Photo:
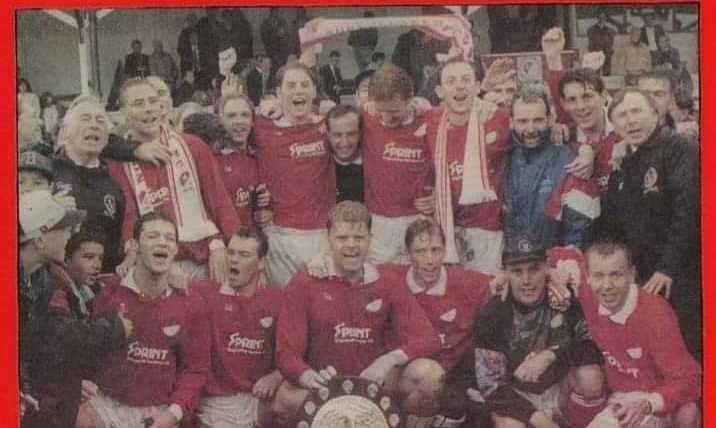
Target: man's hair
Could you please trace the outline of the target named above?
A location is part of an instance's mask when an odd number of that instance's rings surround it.
[[[268,238],[265,233],[261,230],[257,228],[250,228],[242,226],[233,236],[243,239],[254,239],[257,243],[257,252],[259,259],[263,258],[267,255],[269,246]]]
[[[341,56],[339,51],[335,50],[333,50],[329,53],[329,57],[339,57]]]
[[[219,116],[208,112],[197,112],[186,116],[183,120],[182,126],[184,132],[198,137],[207,144],[212,146],[218,143],[220,145],[229,137]]]
[[[168,223],[172,225],[176,233],[178,233],[177,227],[174,221],[166,215],[161,213],[155,212],[151,212],[141,216],[137,220],[134,225],[133,234],[134,239],[139,240],[140,235],[143,230],[145,224],[155,221],[160,221]]]
[[[517,103],[526,104],[535,104],[540,103],[544,105],[546,110],[546,115],[549,117],[551,113],[550,105],[550,101],[546,91],[542,85],[527,85],[519,88],[515,93],[511,103],[510,114],[514,116],[514,108]]]
[[[440,236],[442,243],[445,244],[445,236],[443,231],[439,224],[427,219],[418,219],[411,223],[406,230],[405,235],[405,246],[409,249],[417,237],[426,233],[430,235],[436,234]]]
[[[603,93],[605,88],[604,82],[600,75],[594,70],[587,68],[577,68],[568,71],[563,75],[559,82],[559,94],[563,99],[565,96],[565,88],[567,84],[574,83],[580,84],[586,88],[590,86],[598,93]]]
[[[221,97],[218,102],[217,107],[217,111],[220,116],[223,116],[224,112],[225,105],[230,101],[235,100],[241,100],[245,102],[249,107],[252,113],[253,118],[255,107],[253,103],[246,95],[241,94],[235,93],[230,93]]]
[[[358,117],[359,131],[362,131],[362,124],[361,115],[357,108],[353,106],[349,105],[342,104],[338,104],[329,110],[326,115],[325,122],[328,129],[330,131],[331,124],[331,120],[339,118],[345,116],[349,114],[354,114]]]
[[[318,87],[318,81],[312,69],[305,65],[299,62],[292,62],[294,63],[287,64],[283,66],[277,71],[276,76],[276,83],[278,87],[281,87],[286,73],[291,70],[300,70],[306,73],[309,77],[316,88]]]
[[[76,251],[78,251],[82,244],[88,242],[96,243],[100,245],[104,248],[106,246],[107,238],[105,232],[97,226],[91,225],[85,225],[83,224],[79,231],[71,236],[66,246],[66,260],[69,260],[73,256]]]
[[[608,113],[607,115],[611,120],[613,112],[620,104],[624,102],[625,97],[629,94],[638,94],[644,97],[650,107],[654,112],[654,114],[658,115],[658,111],[657,105],[655,101],[650,94],[645,91],[635,88],[631,87],[627,87],[619,91],[613,98],[608,108]]]
[[[619,241],[606,240],[608,241],[601,241],[594,243],[588,247],[585,253],[585,260],[588,264],[590,255],[593,254],[605,257],[613,255],[618,252],[622,252],[626,260],[628,266],[632,266],[633,262],[631,249],[624,243]]]
[[[677,86],[677,82],[676,78],[673,73],[669,70],[651,70],[653,71],[648,71],[640,75],[637,80],[637,83],[645,79],[650,79],[665,82],[669,84],[669,90],[672,95],[674,95],[674,90]]]
[[[479,83],[481,80],[482,76],[481,68],[477,66],[474,62],[467,60],[461,57],[453,57],[448,60],[440,65],[438,73],[438,78],[441,82],[443,72],[448,65],[463,63],[469,66],[473,71],[475,79]]]
[[[145,85],[150,87],[156,91],[156,88],[149,82],[145,79],[137,78],[127,79],[120,87],[119,94],[119,104],[120,108],[125,106],[126,102],[126,92],[130,89],[136,87]]]
[[[371,78],[369,89],[369,94],[370,98],[376,101],[389,101],[398,96],[404,100],[408,100],[412,99],[414,95],[413,82],[408,73],[402,68],[392,64],[384,64],[378,68]]]
[[[357,75],[356,76],[354,80],[354,92],[358,92],[359,88],[361,84],[364,80],[372,78],[375,72],[374,70],[366,70],[362,72],[361,72]]]
[[[329,232],[333,225],[339,222],[354,223],[362,223],[366,225],[369,231],[371,228],[372,220],[367,208],[361,203],[353,201],[342,201],[335,206],[329,211],[327,221],[327,228]]]
[[[374,62],[380,61],[384,61],[386,57],[385,53],[380,51],[379,51],[372,53],[371,61]]]
[[[96,98],[90,95],[80,95],[73,100],[67,109],[66,113],[62,120],[63,127],[72,123],[75,118],[75,114],[79,106],[85,104],[92,104],[98,107],[102,113],[109,129],[111,130],[113,123],[106,111],[104,105]]]

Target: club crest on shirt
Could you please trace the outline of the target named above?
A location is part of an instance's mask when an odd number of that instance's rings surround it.
[[[631,348],[626,350],[627,354],[633,359],[640,359],[642,356],[642,349],[641,347],[637,347],[635,348]]]
[[[162,328],[162,330],[166,336],[171,337],[175,336],[180,330],[181,326],[178,324],[174,324]]]
[[[104,212],[107,217],[114,219],[116,215],[117,211],[116,200],[113,195],[106,194],[103,201],[105,210]]]
[[[454,162],[449,163],[448,168],[451,180],[454,181],[461,181],[463,178],[464,167],[463,164],[457,161],[452,161]]]
[[[274,318],[269,316],[270,317],[265,317],[260,319],[259,321],[260,325],[264,328],[270,328],[273,324]]]
[[[652,192],[657,192],[660,190],[656,184],[658,180],[658,173],[654,167],[649,167],[644,176],[643,193],[646,194]]]
[[[452,322],[456,319],[457,312],[455,308],[453,308],[446,312],[441,315],[440,318],[443,321],[448,322]]]
[[[365,307],[367,311],[372,312],[377,312],[381,309],[383,301],[379,298],[369,303]]]

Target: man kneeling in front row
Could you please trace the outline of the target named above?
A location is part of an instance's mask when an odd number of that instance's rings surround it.
[[[340,203],[330,212],[327,224],[330,254],[328,270],[329,274],[326,278],[315,278],[302,271],[292,278],[286,291],[285,302],[279,318],[277,336],[277,365],[289,382],[284,382],[278,389],[276,410],[284,417],[293,417],[310,390],[326,384],[333,375],[359,376],[379,383],[400,399],[406,412],[415,413],[421,409],[411,407],[411,403],[421,406],[437,394],[444,381],[444,372],[436,362],[422,358],[436,352],[440,346],[438,338],[429,321],[415,299],[404,286],[398,271],[389,267],[375,266],[365,262],[371,237],[371,217],[364,205],[356,202],[346,201]]]

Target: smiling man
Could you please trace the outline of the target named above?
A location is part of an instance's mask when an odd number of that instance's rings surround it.
[[[109,161],[109,172],[124,194],[127,204],[122,226],[121,240],[126,254],[124,264],[131,267],[136,256],[135,246],[131,242],[134,225],[139,217],[152,212],[161,213],[176,221],[178,245],[177,260],[188,275],[201,278],[209,276],[221,283],[226,279],[225,245],[222,237],[231,235],[239,228],[239,221],[210,150],[199,138],[176,132],[162,122],[161,98],[155,88],[145,80],[126,81],[120,92],[120,106],[133,139],[143,144],[157,143],[171,154],[170,161],[164,166],[141,161],[125,162]]]
[[[699,201],[699,165],[697,148],[659,122],[658,105],[647,93],[637,89],[627,89],[616,95],[610,106],[609,113],[616,130],[628,145],[627,154],[619,170],[612,174],[606,197],[606,210],[604,220],[604,237],[624,240],[635,252],[636,279],[649,293],[661,293],[670,300],[679,318],[680,326],[689,350],[698,358],[701,351],[701,305]]]
[[[514,96],[511,113],[513,148],[506,173],[505,194],[506,215],[505,220],[505,236],[507,240],[526,235],[539,240],[547,249],[554,246],[567,245],[586,246],[592,238],[592,222],[599,216],[600,210],[598,190],[593,183],[566,173],[565,166],[574,159],[575,155],[567,146],[556,146],[550,142],[550,124],[552,119],[546,94],[541,89],[522,89]]]
[[[330,144],[335,164],[336,174],[336,191],[337,203],[346,200],[352,200],[358,202],[363,202],[364,195],[363,166],[362,155],[360,146],[361,140],[361,117],[359,111],[352,106],[338,105],[328,112],[326,116],[326,122],[328,129],[327,137]]]
[[[371,217],[364,205],[351,201],[338,203],[328,216],[328,238],[330,250],[328,277],[316,278],[303,271],[295,275],[288,286],[284,306],[279,317],[277,355],[278,368],[287,379],[279,391],[282,412],[285,417],[292,417],[310,389],[322,387],[334,375],[363,377],[385,385],[388,391],[398,394],[401,398],[410,397],[415,390],[428,386],[434,388],[439,379],[432,382],[425,378],[437,372],[429,370],[411,372],[406,368],[411,380],[401,379],[402,368],[412,360],[430,355],[438,349],[438,338],[421,308],[405,287],[399,286],[400,274],[390,267],[375,266],[366,262],[371,236]],[[415,398],[418,408],[410,407],[405,410],[417,411],[423,402],[420,398]]]
[[[171,219],[161,214],[150,213],[139,218],[134,224],[134,236],[138,244],[136,263],[124,279],[117,275],[109,280],[96,299],[93,318],[107,318],[121,313],[134,323],[134,333],[123,347],[113,349],[99,364],[96,379],[99,390],[86,404],[82,411],[83,417],[101,427],[122,426],[161,428],[174,428],[196,405],[201,390],[207,378],[209,363],[209,331],[200,294],[192,292],[195,286],[192,281],[185,289],[170,282],[169,270],[178,252],[177,229]]]

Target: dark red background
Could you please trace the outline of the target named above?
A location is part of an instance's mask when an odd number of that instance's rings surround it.
[[[210,5],[222,6],[313,5],[343,5],[354,3],[344,0],[301,0],[265,1],[247,0],[228,2],[204,0],[2,0],[0,6],[0,99],[5,100],[0,105],[0,144],[0,159],[7,160],[7,166],[0,168],[0,232],[2,256],[0,262],[0,348],[0,406],[2,410],[0,426],[18,427],[17,312],[17,225],[16,140],[15,31],[15,12],[19,9],[34,8],[103,8],[161,6],[172,7],[205,6]],[[700,69],[701,100],[702,194],[702,223],[703,261],[711,260],[715,245],[711,240],[716,238],[716,227],[705,219],[715,218],[716,170],[710,168],[710,162],[716,160],[716,150],[710,147],[710,140],[716,140],[716,115],[710,107],[710,102],[716,102],[716,75],[708,71],[716,62],[716,23],[708,18],[716,16],[716,0],[700,1]],[[716,292],[711,287],[716,277],[716,267],[704,261],[704,346],[706,358],[704,364],[704,411],[707,428],[711,420],[716,420],[716,403],[710,399],[714,396],[716,377],[713,372],[715,339],[709,340],[710,325],[716,318],[716,313],[709,310],[708,303],[716,298]],[[480,0],[474,2],[482,4],[517,3],[597,3],[588,1],[538,0]],[[435,0],[374,1],[369,4],[382,5],[409,5],[442,3]],[[684,1],[643,0],[639,1],[599,1],[598,3],[675,3]],[[441,2],[449,4],[467,4],[473,2],[459,1]]]

